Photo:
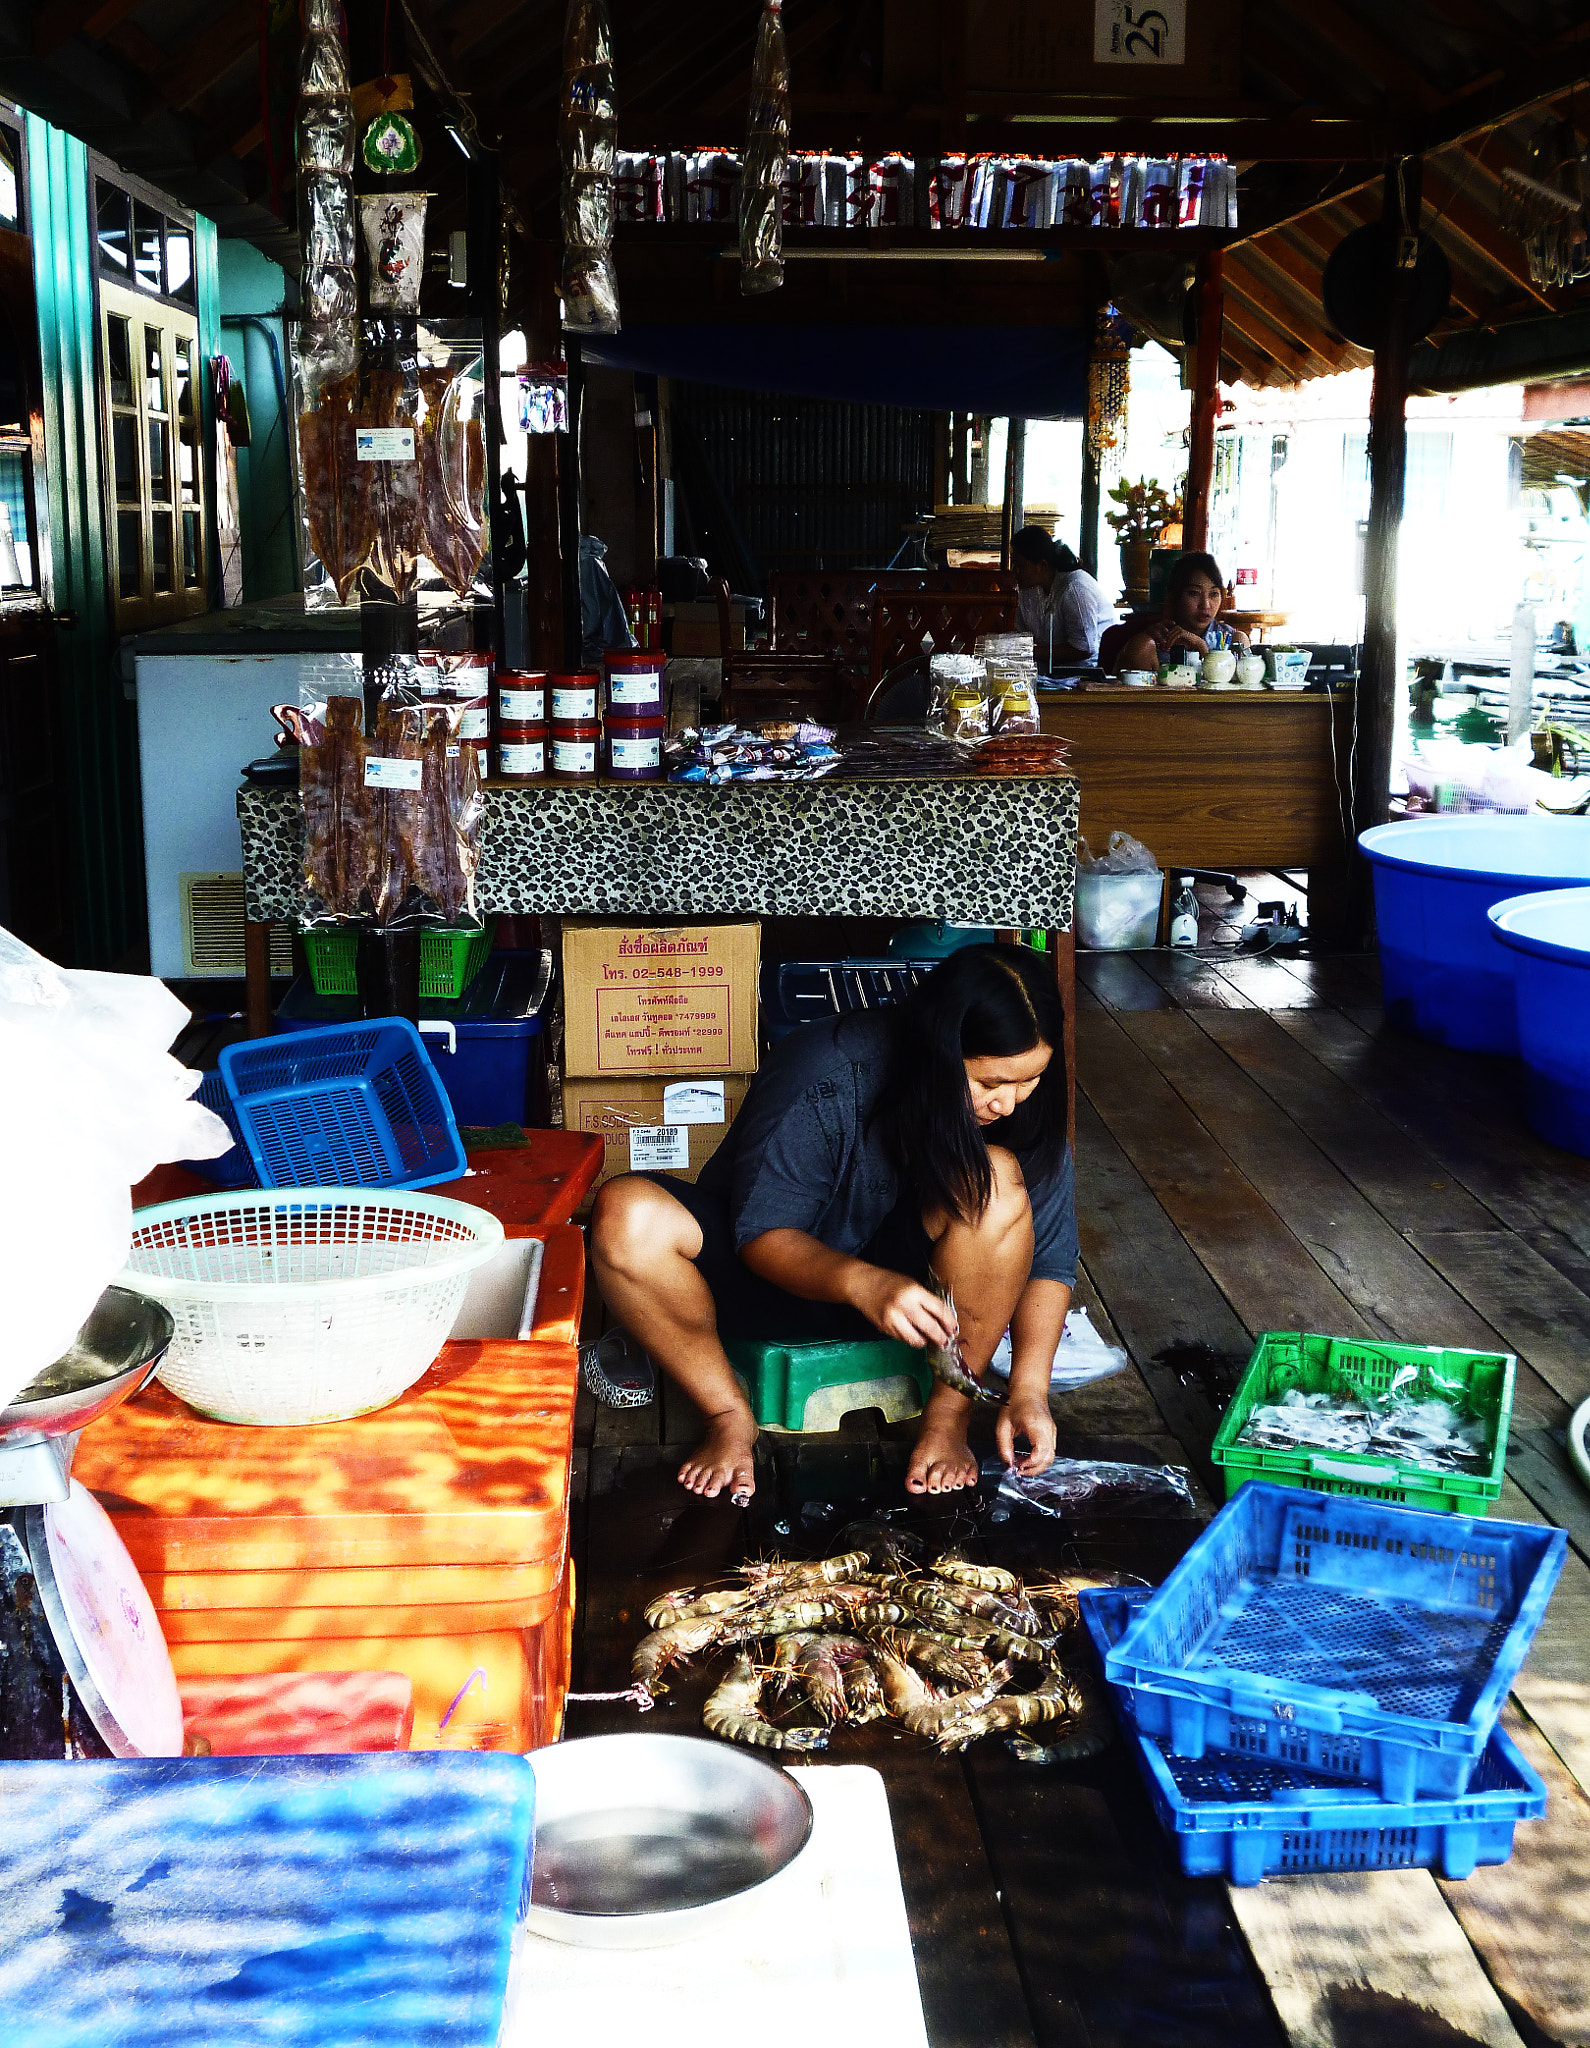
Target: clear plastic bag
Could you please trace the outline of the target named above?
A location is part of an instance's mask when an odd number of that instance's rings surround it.
[[[1056,1458],[1045,1472],[1029,1479],[1007,1469],[999,1484],[999,1499],[1043,1515],[1066,1519],[1132,1517],[1181,1518],[1196,1512],[1191,1478],[1185,1469],[1173,1466],[1154,1467],[1120,1462]]]
[[[1125,1349],[1107,1344],[1093,1327],[1087,1308],[1080,1305],[1070,1308],[1051,1366],[1050,1391],[1061,1394],[1125,1369],[1129,1361]],[[990,1361],[990,1371],[1008,1380],[1013,1358],[1010,1334],[1005,1332]]]
[[[1124,831],[1116,830],[1111,833],[1105,853],[1100,856],[1093,856],[1085,838],[1078,839],[1077,862],[1079,871],[1096,874],[1143,874],[1158,873],[1157,862],[1152,852]]]
[[[989,729],[989,706],[985,665],[979,658],[963,654],[934,654],[929,659],[930,691],[928,722],[930,729],[951,739],[974,740],[987,736]]]
[[[739,197],[740,283],[743,294],[752,295],[776,290],[783,282],[782,237],[789,141],[789,59],[781,20],[782,0],[765,0],[754,54],[747,138]]]
[[[620,326],[616,271],[611,253],[617,152],[611,28],[606,0],[570,0],[565,20],[559,142],[562,171],[561,213],[564,242],[563,290],[566,327],[575,332],[614,333]]]

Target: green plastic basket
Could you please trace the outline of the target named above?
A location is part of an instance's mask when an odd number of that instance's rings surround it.
[[[421,935],[419,995],[433,1000],[452,1001],[460,998],[485,965],[493,946],[494,920],[488,919],[480,930],[429,929]],[[305,927],[300,932],[313,989],[321,997],[357,994],[358,926],[346,924]]]
[[[861,1408],[881,1408],[886,1421],[902,1420],[919,1413],[931,1388],[932,1376],[924,1352],[894,1340],[836,1341],[792,1345],[768,1341],[731,1340],[724,1346],[731,1364],[743,1383],[760,1428],[818,1432],[837,1428],[844,1413]]]
[[[1444,1512],[1484,1514],[1501,1490],[1516,1376],[1516,1358],[1511,1354],[1361,1341],[1294,1332],[1265,1332],[1260,1336],[1247,1369],[1215,1435],[1210,1458],[1224,1470],[1228,1500],[1247,1480],[1257,1479]],[[1483,1474],[1442,1473],[1408,1461],[1363,1454],[1322,1452],[1305,1446],[1289,1451],[1263,1449],[1236,1442],[1253,1408],[1291,1392],[1384,1395],[1398,1372],[1411,1363],[1419,1375],[1404,1388],[1409,1396],[1456,1398],[1485,1427],[1489,1466]]]

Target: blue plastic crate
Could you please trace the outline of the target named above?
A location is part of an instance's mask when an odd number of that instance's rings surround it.
[[[855,1011],[892,1007],[906,1000],[940,962],[935,960],[845,958],[831,961],[766,962],[762,972],[763,1024],[774,1043],[806,1023],[828,1020]]]
[[[252,1160],[239,1132],[236,1115],[220,1070],[205,1071],[200,1087],[192,1098],[219,1116],[232,1133],[235,1142],[230,1150],[214,1158],[179,1162],[185,1169],[225,1190],[258,1186],[258,1177]]]
[[[520,1756],[417,1751],[413,1754],[0,1763],[0,2037],[9,2048],[493,2048],[499,2039],[530,1891],[535,1789],[532,1767]],[[516,2005],[534,1995],[515,1986]]]
[[[1295,1764],[1271,1762],[1246,1756],[1209,1754],[1196,1760],[1167,1755],[1159,1743],[1137,1730],[1128,1691],[1111,1686],[1112,1700],[1163,1827],[1173,1839],[1183,1872],[1249,1885],[1275,1874],[1433,1867],[1452,1880],[1466,1878],[1476,1866],[1509,1860],[1517,1821],[1541,1817],[1547,1808],[1546,1787],[1505,1733],[1496,1727],[1464,1794],[1394,1804]],[[1089,1589],[1080,1594],[1082,1616],[1102,1668],[1111,1647],[1151,1596],[1139,1589]]]
[[[220,1053],[220,1066],[237,1121],[262,1187],[332,1186],[418,1188],[452,1180],[464,1173],[466,1161],[449,1101],[413,1024],[389,1018],[324,1027],[230,1046]]]
[[[1375,1785],[1388,1800],[1464,1792],[1543,1615],[1563,1563],[1567,1538],[1561,1530],[1400,1508],[1347,1495],[1326,1495],[1251,1481],[1217,1515],[1107,1655],[1109,1680],[1133,1688],[1136,1723],[1178,1756],[1197,1758],[1210,1749],[1261,1757]]]

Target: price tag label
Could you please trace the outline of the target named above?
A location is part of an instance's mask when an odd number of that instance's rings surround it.
[[[356,459],[364,462],[387,461],[413,462],[415,458],[415,441],[413,428],[386,427],[382,428],[356,428]]]
[[[1095,0],[1095,62],[1125,64],[1155,69],[1186,64],[1186,0]]]
[[[628,1133],[630,1171],[674,1168],[687,1168],[689,1164],[688,1130],[682,1126],[632,1126]]]
[[[366,758],[364,782],[366,787],[418,791],[422,785],[422,764],[421,760],[371,756]]]
[[[723,1082],[699,1081],[687,1081],[666,1084],[664,1090],[664,1114],[671,1125],[707,1124],[722,1125],[726,1120],[725,1091]]]

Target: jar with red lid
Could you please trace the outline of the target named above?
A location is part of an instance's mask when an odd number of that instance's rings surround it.
[[[544,722],[506,721],[500,725],[497,754],[499,780],[518,782],[543,779],[547,771],[547,728]]]
[[[598,759],[600,740],[600,727],[594,718],[588,721],[558,721],[551,726],[550,773],[554,779],[567,783],[595,783],[598,778]]]
[[[626,720],[646,719],[663,716],[663,680],[664,658],[660,650],[610,651],[604,653],[605,717]]]
[[[545,672],[535,672],[499,670],[497,674],[498,722],[503,726],[514,724],[543,724],[547,718],[546,695],[547,676]]]
[[[561,725],[584,724],[595,725],[599,719],[600,677],[594,671],[570,674],[553,673],[548,677],[549,715],[551,722]]]
[[[608,780],[661,782],[664,778],[663,749],[664,721],[662,717],[628,719],[610,712],[604,729],[603,761]]]

